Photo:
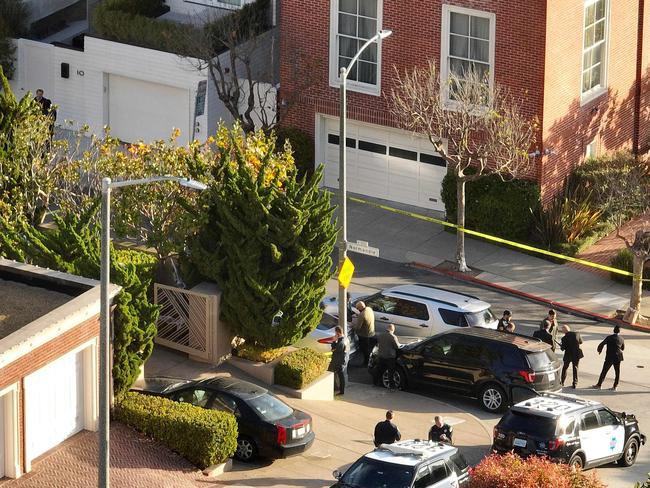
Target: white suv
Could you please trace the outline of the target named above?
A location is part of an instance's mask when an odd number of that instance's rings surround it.
[[[498,320],[492,312],[489,304],[474,296],[447,290],[427,284],[415,284],[411,285],[403,285],[385,289],[374,295],[362,296],[353,295],[347,307],[352,307],[360,299],[374,311],[376,332],[384,331],[390,322],[396,326],[396,335],[408,337],[428,337],[438,333],[462,327],[480,327],[496,329]],[[338,317],[338,303],[336,297],[327,297],[321,305],[325,312]]]
[[[384,444],[359,459],[342,474],[337,470],[333,473],[338,482],[332,488],[354,487],[359,488],[457,488],[467,485],[469,478],[469,470],[467,462],[456,447],[446,444],[420,440],[408,440],[389,444]]]

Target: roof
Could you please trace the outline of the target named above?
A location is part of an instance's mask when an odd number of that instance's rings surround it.
[[[384,444],[364,456],[367,458],[393,464],[412,466],[417,465],[426,460],[437,458],[443,459],[458,451],[453,445],[441,443],[434,443],[430,441],[416,439],[400,441],[392,444]]]
[[[552,418],[556,418],[566,414],[573,413],[588,407],[603,405],[599,402],[583,399],[574,395],[564,394],[540,394],[542,395],[518,403],[510,409],[516,412],[527,413]]]
[[[264,394],[268,393],[268,390],[249,382],[236,379],[232,377],[215,377],[199,381],[199,383],[218,390],[225,391],[235,396],[244,400],[255,398]]]
[[[442,334],[458,334],[489,339],[499,342],[514,345],[520,349],[530,352],[541,352],[551,348],[550,345],[535,338],[519,334],[505,333],[500,331],[478,327],[465,327],[443,332]]]
[[[490,307],[490,304],[481,300],[474,296],[452,291],[426,284],[414,284],[410,285],[402,285],[386,289],[382,292],[385,294],[393,294],[401,296],[431,300],[448,306],[455,307],[471,312],[478,312]]]

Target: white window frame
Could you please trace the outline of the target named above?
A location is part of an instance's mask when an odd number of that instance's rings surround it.
[[[339,88],[341,83],[338,65],[339,52],[338,51],[338,26],[339,0],[330,0],[330,28],[329,51],[329,85],[334,88]],[[382,43],[380,39],[377,42],[377,84],[373,85],[348,79],[345,87],[349,90],[376,96],[380,96],[381,92],[382,54]],[[378,33],[382,29],[383,7],[383,0],[377,0],[377,29]]]
[[[579,80],[579,86],[581,106],[600,96],[607,91],[608,84],[607,80],[609,53],[609,40],[610,10],[610,0],[605,0],[605,24],[603,48],[603,55],[601,63],[601,77],[599,85],[583,92],[583,75],[585,68],[584,62],[585,46],[584,44],[586,31],[584,23],[587,8],[591,5],[596,3],[599,0],[585,0],[583,7],[582,25],[582,38],[580,54],[581,58],[581,68]]]
[[[496,13],[455,6],[447,4],[442,4],[441,34],[440,78],[440,82],[443,86],[441,91],[443,95],[443,100],[448,107],[453,110],[454,106],[454,100],[450,99],[447,87],[448,85],[449,71],[448,60],[450,44],[450,18],[452,12],[478,17],[486,18],[490,21],[489,34],[489,81],[490,91],[493,90],[494,85],[496,30]]]

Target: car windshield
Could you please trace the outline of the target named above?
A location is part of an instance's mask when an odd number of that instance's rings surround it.
[[[338,319],[329,314],[324,313],[319,324],[317,325],[317,329],[326,331],[332,329],[338,325]]]
[[[247,400],[246,403],[250,406],[264,419],[271,422],[277,420],[287,417],[293,413],[293,409],[275,397],[267,393]]]
[[[555,359],[551,349],[549,348],[542,352],[538,352],[528,353],[526,356],[530,365],[533,370],[541,370],[548,369],[549,366],[552,365],[553,360]]]
[[[363,457],[348,469],[340,480],[344,486],[354,488],[364,488],[368,487],[379,488],[410,488],[414,473],[413,467],[397,464],[391,464]]]
[[[529,435],[541,438],[549,438],[555,435],[557,421],[551,418],[527,414],[511,410],[507,412],[499,423],[499,427],[507,431],[514,432],[523,432]]]
[[[490,308],[478,312],[470,313],[465,313],[465,317],[469,326],[474,327],[481,327],[493,322],[497,319]]]

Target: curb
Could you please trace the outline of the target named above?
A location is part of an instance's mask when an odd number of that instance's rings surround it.
[[[620,327],[645,332],[650,332],[650,327],[630,324],[619,319],[609,317],[580,308],[551,300],[497,284],[476,278],[456,271],[443,269],[423,263],[417,262],[411,262],[410,265],[417,268],[426,270],[438,275],[450,277],[456,280],[471,283],[483,287],[491,289],[495,289],[514,296],[530,301],[546,305],[550,307],[568,314],[620,326]]]

